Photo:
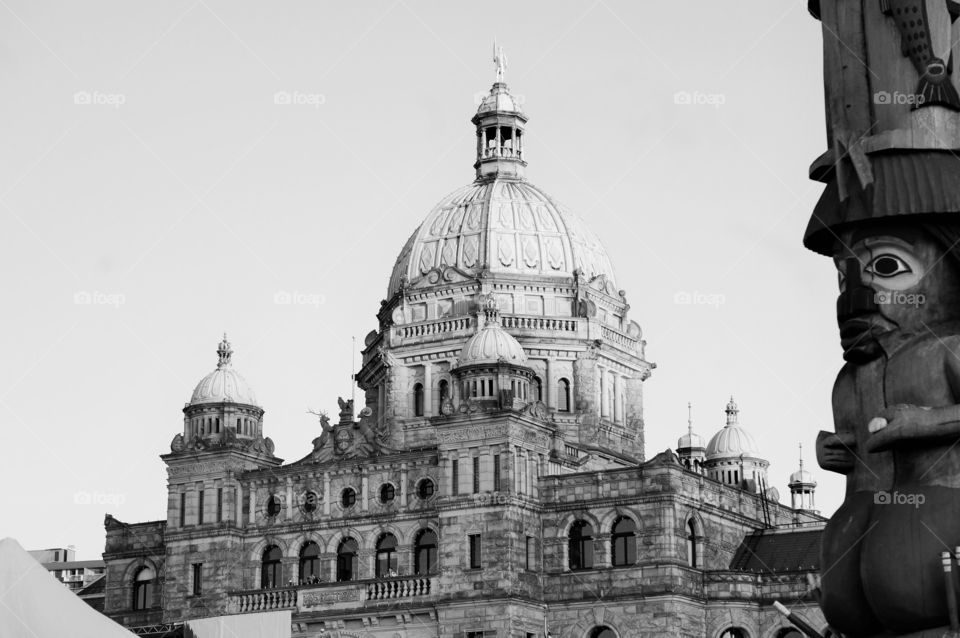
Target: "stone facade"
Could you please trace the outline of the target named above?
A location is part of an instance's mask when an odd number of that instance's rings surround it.
[[[816,524],[821,520],[685,467],[670,450],[644,461],[643,384],[655,366],[646,360],[641,332],[598,241],[572,214],[523,178],[523,133],[527,119],[499,81],[477,115],[477,181],[444,199],[404,245],[377,316],[379,326],[367,336],[357,380],[365,395],[358,419],[352,401],[341,401],[338,422],[320,415],[319,434],[294,463],[277,458],[253,392],[232,369],[232,350],[225,337],[218,350],[218,369],[203,379],[184,411],[184,426],[162,458],[167,465],[169,498],[165,521],[128,525],[107,517],[107,613],[128,627],[277,609],[293,610],[293,635],[351,637],[501,637],[680,636],[715,638],[733,627],[749,638],[780,636],[786,625],[771,607],[777,597],[822,625],[802,571],[758,575],[730,569],[731,561],[746,536],[761,528]]]

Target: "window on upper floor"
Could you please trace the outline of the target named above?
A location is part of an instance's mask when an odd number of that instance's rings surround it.
[[[482,566],[481,543],[481,534],[472,534],[468,536],[469,554],[469,569],[480,569]]]
[[[594,564],[593,530],[591,525],[587,521],[579,520],[574,522],[570,529],[568,541],[568,563],[569,569],[573,570],[592,569]]]
[[[696,528],[693,519],[687,521],[686,532],[687,558],[688,566],[695,568],[699,567],[699,563]]]
[[[153,606],[153,594],[156,575],[152,568],[144,566],[137,571],[134,577],[132,606],[134,610],[142,610],[147,609]]]
[[[315,582],[319,579],[320,573],[320,547],[316,542],[310,541],[303,545],[300,553],[299,562],[299,579],[300,583],[306,583]]]
[[[378,539],[376,547],[375,576],[380,578],[396,576],[398,568],[397,539],[393,534],[385,533]]]
[[[271,545],[264,550],[261,563],[261,588],[272,588],[279,587],[282,583],[282,553],[279,547]]]
[[[614,523],[612,530],[611,543],[612,556],[611,557],[613,566],[621,566],[632,565],[636,562],[637,556],[636,533],[636,524],[630,517],[619,517]]]
[[[337,581],[350,581],[357,578],[358,562],[358,543],[353,539],[348,537],[341,541],[338,547],[337,554]]]
[[[436,535],[431,529],[424,529],[419,532],[415,539],[414,552],[414,574],[423,575],[431,573],[436,569],[437,563],[438,540]]]
[[[413,406],[414,416],[424,416],[424,393],[423,386],[420,382],[414,385],[413,392]]]

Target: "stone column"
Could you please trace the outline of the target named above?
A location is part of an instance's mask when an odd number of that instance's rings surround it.
[[[285,517],[287,521],[292,520],[294,503],[293,500],[293,482],[291,477],[287,477],[286,482],[286,492],[285,499],[286,497]]]
[[[242,509],[243,501],[243,488],[240,480],[235,480],[235,514],[234,521],[238,527],[243,527]]]
[[[368,511],[369,507],[368,498],[368,477],[366,468],[363,468],[361,476],[361,508],[363,512]]]
[[[400,506],[401,510],[406,509],[408,502],[408,485],[407,481],[408,477],[408,468],[406,463],[401,463],[401,475],[399,488],[400,494]]]
[[[433,407],[432,376],[432,365],[428,362],[424,362],[424,379],[423,402],[423,416],[431,416],[436,414]]]
[[[255,526],[256,522],[256,485],[252,482],[249,489],[249,505],[248,520],[249,526]]]
[[[544,379],[543,400],[549,409],[557,407],[557,390],[556,386],[558,381],[555,374],[554,366],[554,362],[552,358],[546,359],[546,378]]]
[[[323,493],[322,497],[323,505],[323,514],[329,516],[331,499],[330,490],[331,489],[329,472],[325,471],[323,477]]]

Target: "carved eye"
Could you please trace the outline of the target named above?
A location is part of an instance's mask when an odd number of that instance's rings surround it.
[[[906,273],[911,273],[912,269],[901,258],[891,254],[884,254],[877,257],[866,266],[865,271],[873,275],[884,278],[889,278]]]

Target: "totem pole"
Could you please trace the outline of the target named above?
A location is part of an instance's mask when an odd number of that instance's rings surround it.
[[[822,22],[828,150],[811,165],[810,177],[827,184],[806,230],[804,246],[833,259],[839,272],[838,324],[845,363],[835,383],[832,402],[835,432],[820,432],[817,443],[818,460],[822,468],[846,475],[846,499],[825,528],[821,556],[820,604],[833,632],[849,638],[891,636],[938,638],[956,635],[958,624],[954,561],[960,541],[960,99],[959,94],[960,4],[951,0],[809,0],[810,13]]]

